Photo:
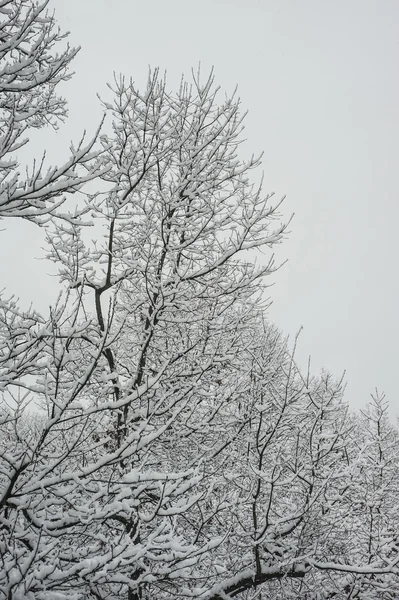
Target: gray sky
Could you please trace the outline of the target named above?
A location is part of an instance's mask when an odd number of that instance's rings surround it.
[[[50,159],[61,162],[71,138],[76,141],[84,127],[93,132],[102,114],[96,92],[110,99],[104,84],[112,79],[113,71],[125,73],[144,88],[149,64],[167,70],[170,87],[176,86],[182,72],[187,73],[200,62],[205,74],[214,65],[217,82],[229,93],[238,84],[243,107],[248,110],[245,150],[257,153],[264,150],[265,191],[275,191],[277,196],[288,195],[282,210],[287,217],[295,211],[290,238],[282,245],[277,258],[290,260],[275,277],[275,286],[269,291],[274,302],[269,311],[270,318],[287,333],[293,334],[303,325],[298,358],[304,363],[310,353],[315,371],[324,366],[338,375],[347,369],[347,398],[353,407],[362,406],[376,386],[388,394],[394,414],[399,412],[397,388],[399,325],[398,222],[399,58],[399,2],[395,0],[202,0],[196,3],[185,0],[154,0],[147,2],[132,0],[52,0],[61,29],[71,31],[70,42],[83,48],[74,63],[75,75],[62,91],[69,101],[70,119],[57,135],[47,132],[38,136],[35,147],[47,146]],[[40,233],[29,224],[19,223],[1,235],[15,261],[11,272],[3,263],[0,274],[9,291],[14,291],[26,305],[27,296],[43,309],[52,302],[57,288],[55,279],[48,284],[48,264],[33,259],[40,254]]]

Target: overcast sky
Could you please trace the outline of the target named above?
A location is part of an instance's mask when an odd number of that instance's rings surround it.
[[[286,334],[293,334],[303,325],[299,353],[302,363],[310,353],[315,371],[324,366],[338,375],[347,369],[347,397],[352,407],[362,407],[376,386],[388,395],[394,414],[399,412],[398,388],[399,296],[398,176],[399,104],[399,1],[393,0],[202,0],[194,3],[187,0],[112,0],[50,0],[62,29],[71,31],[70,42],[83,48],[74,63],[75,76],[62,90],[69,101],[70,119],[57,136],[48,132],[35,143],[47,145],[49,156],[58,162],[67,157],[69,139],[77,140],[84,127],[93,132],[102,112],[96,93],[110,99],[104,83],[112,80],[114,70],[128,75],[144,88],[149,65],[167,70],[170,87],[175,87],[182,72],[187,73],[200,62],[205,73],[214,65],[217,82],[229,93],[237,84],[244,108],[248,110],[245,151],[264,152],[265,191],[275,191],[277,196],[287,195],[283,210],[285,216],[295,213],[290,236],[278,252],[278,259],[289,261],[274,278],[269,316]],[[49,265],[34,259],[40,255],[40,233],[31,225],[18,223],[2,235],[16,261],[11,272],[3,262],[0,275],[8,290],[17,292],[25,304],[30,299],[43,310],[52,302],[57,288],[55,280],[48,284]]]

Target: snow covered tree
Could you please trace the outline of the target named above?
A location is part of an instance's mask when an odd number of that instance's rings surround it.
[[[143,598],[147,592],[153,598],[153,586],[164,582],[169,589],[221,539],[213,536],[200,542],[198,530],[205,526],[201,521],[191,536],[184,536],[179,517],[198,503],[204,492],[199,484],[215,455],[229,444],[229,437],[216,438],[222,426],[233,438],[238,427],[216,418],[240,392],[240,378],[234,365],[241,350],[243,329],[251,323],[251,307],[263,277],[273,271],[273,259],[258,268],[244,256],[248,249],[271,247],[281,241],[286,226],[276,223],[277,209],[270,204],[270,197],[248,182],[248,173],[260,162],[256,158],[243,162],[236,154],[242,125],[238,99],[228,98],[218,106],[212,77],[202,85],[196,78],[193,86],[183,83],[177,95],[167,94],[164,81],[155,72],[143,94],[131,83],[117,82],[115,104],[107,107],[114,115],[113,135],[102,137],[103,151],[97,164],[104,190],[91,199],[92,217],[103,226],[104,238],[91,243],[79,225],[57,222],[48,237],[51,257],[60,267],[60,276],[67,285],[64,301],[52,311],[50,321],[32,331],[27,343],[26,327],[16,345],[26,344],[23,365],[7,386],[28,389],[47,414],[35,436],[20,435],[18,414],[3,416],[14,433],[14,451],[5,453],[3,505],[7,514],[8,532],[13,541],[4,551],[3,589],[17,597],[39,594],[43,597],[66,596]],[[228,373],[229,384],[220,396],[216,394],[215,384]],[[198,441],[207,441],[198,457]],[[105,291],[110,299],[108,310],[104,305]]]
[[[52,51],[64,40],[44,4],[13,0],[0,3],[3,21],[0,40],[1,164],[0,217],[22,217],[45,227],[49,258],[58,266],[61,295],[46,318],[31,310],[22,312],[14,300],[0,300],[0,600],[171,600],[178,597],[205,600],[306,599],[393,598],[397,590],[397,432],[386,420],[384,402],[379,398],[358,423],[349,417],[341,383],[324,371],[320,376],[303,375],[282,335],[266,321],[262,296],[267,277],[275,270],[272,249],[283,240],[286,229],[272,196],[250,182],[251,171],[261,164],[256,156],[245,161],[239,151],[243,121],[238,97],[222,97],[211,76],[203,82],[197,74],[172,94],[157,71],[150,75],[144,92],[123,77],[114,81],[113,100],[103,105],[112,123],[110,132],[73,151],[68,164],[45,172],[42,162],[24,179],[19,176],[16,159],[2,160],[19,149],[29,128],[55,124],[66,115],[66,102],[55,94],[56,85],[68,78],[68,67],[77,50]],[[74,215],[58,211],[65,196],[95,177],[97,188]],[[89,209],[94,227],[86,227],[80,216]]]
[[[266,598],[302,598],[312,567],[311,560],[317,557],[316,544],[323,540],[324,534],[320,527],[325,497],[333,486],[345,442],[345,429],[347,408],[342,398],[342,385],[326,373],[317,378],[303,377],[286,345],[269,324],[264,332],[263,341],[252,354],[250,373],[247,395],[243,403],[248,416],[245,427],[233,442],[234,449],[225,460],[226,466],[223,471],[226,482],[225,486],[235,499],[229,511],[233,526],[224,544],[224,578],[214,586],[221,591],[211,597],[218,600],[225,597],[258,598],[263,592]]]
[[[399,580],[397,549],[397,529],[399,521],[397,502],[399,457],[398,430],[389,420],[387,412],[388,406],[383,397],[375,395],[366,410],[348,416],[337,463],[321,501],[318,513],[312,517],[314,550],[309,560],[312,568],[301,582],[297,594],[280,596],[290,598],[301,597],[314,600],[334,599],[343,600],[354,598],[361,600],[392,600],[397,597]]]
[[[332,535],[341,535],[341,546],[346,550],[334,555],[330,553],[330,562],[345,560],[348,564],[363,565],[358,572],[348,573],[345,578],[345,586],[337,582],[335,587],[345,587],[348,594],[341,597],[354,597],[363,600],[379,599],[384,600],[394,600],[399,592],[399,581],[397,571],[393,574],[390,567],[396,567],[399,561],[397,528],[399,520],[399,515],[397,499],[399,475],[399,432],[390,420],[388,414],[388,404],[383,396],[376,393],[372,398],[365,411],[354,417],[353,439],[347,441],[347,453],[350,458],[347,470],[345,492],[340,499],[341,508],[335,512],[341,517],[331,524]],[[367,573],[366,565],[372,566],[375,572]]]
[[[48,0],[38,3],[31,0],[4,0],[0,5],[0,217],[22,217],[38,223],[44,223],[52,213],[71,221],[73,216],[59,212],[59,207],[64,202],[63,193],[76,191],[84,182],[93,178],[94,174],[91,167],[91,153],[95,138],[84,145],[83,138],[76,148],[71,147],[71,155],[65,164],[59,167],[45,167],[45,156],[35,162],[23,178],[18,170],[19,165],[14,153],[28,142],[27,134],[29,130],[50,126],[56,128],[59,122],[64,120],[67,114],[66,101],[56,93],[60,83],[69,79],[69,66],[78,50],[64,44],[66,36],[59,31],[53,15],[47,11]],[[86,207],[82,206],[80,212]]]

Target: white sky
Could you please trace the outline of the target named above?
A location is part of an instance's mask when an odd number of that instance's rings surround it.
[[[376,386],[387,393],[394,413],[399,413],[397,388],[399,324],[397,312],[399,304],[398,169],[399,111],[399,1],[393,0],[203,0],[195,3],[187,0],[112,0],[50,0],[62,30],[71,30],[70,42],[83,48],[74,63],[75,75],[62,91],[69,100],[70,118],[58,135],[47,132],[37,137],[36,144],[47,146],[49,158],[60,162],[66,157],[69,140],[77,140],[84,127],[93,132],[102,114],[96,91],[108,98],[105,83],[112,80],[113,71],[125,73],[144,88],[149,65],[168,70],[170,87],[176,86],[182,72],[187,73],[200,62],[205,74],[214,65],[217,82],[229,93],[238,84],[243,107],[248,110],[245,150],[256,153],[264,150],[265,192],[274,190],[277,196],[287,195],[283,213],[288,216],[295,211],[290,238],[280,249],[277,258],[290,260],[274,278],[276,285],[269,291],[274,302],[269,312],[270,318],[287,333],[293,334],[303,325],[299,355],[304,364],[309,353],[315,370],[325,366],[337,375],[347,369],[347,398],[353,407],[362,406]],[[3,260],[0,275],[8,290],[18,294],[25,305],[30,299],[43,310],[55,299],[56,281],[48,282],[49,265],[33,259],[40,254],[40,233],[32,225],[18,222],[0,235],[8,256],[14,258],[11,270]]]

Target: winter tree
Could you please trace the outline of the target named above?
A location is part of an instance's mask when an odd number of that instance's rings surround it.
[[[105,231],[103,237],[90,243],[79,225],[57,220],[48,235],[50,257],[59,265],[66,292],[46,322],[16,323],[12,346],[6,338],[4,357],[7,390],[19,408],[22,404],[13,388],[27,390],[45,415],[35,432],[21,434],[26,425],[20,411],[6,412],[4,418],[11,431],[6,437],[3,502],[13,543],[4,552],[3,587],[9,595],[79,596],[140,598],[153,584],[179,580],[221,540],[213,536],[199,542],[200,520],[192,535],[184,537],[179,516],[196,507],[204,494],[200,483],[215,454],[222,452],[234,435],[237,419],[222,424],[230,433],[217,441],[215,433],[222,427],[219,416],[240,391],[240,378],[233,364],[241,350],[242,330],[252,321],[251,308],[263,277],[273,271],[273,259],[256,269],[244,254],[249,249],[271,247],[281,240],[286,226],[276,223],[277,209],[247,177],[260,160],[241,161],[237,152],[242,124],[238,100],[228,97],[219,107],[211,78],[203,84],[195,79],[192,87],[184,82],[175,97],[166,91],[165,82],[154,73],[144,93],[122,80],[116,85],[114,105],[106,107],[113,115],[113,134],[101,137],[102,149],[96,165],[101,192],[90,198],[91,215]],[[213,379],[225,378],[229,369],[229,391],[216,398]],[[198,457],[196,443],[206,435],[209,441]],[[111,300],[107,309],[103,299],[105,291]],[[4,314],[5,327],[13,316]]]
[[[244,158],[241,148],[243,117],[237,96],[223,96],[212,79],[194,75],[173,93],[156,70],[143,90],[123,77],[116,79],[104,108],[107,122],[101,136],[75,149],[66,165],[45,170],[42,161],[23,179],[17,171],[16,158],[2,161],[1,217],[25,217],[42,227],[50,258],[58,268],[61,294],[47,316],[20,311],[16,300],[0,300],[0,598],[42,600],[137,600],[187,598],[207,600],[278,598],[372,598],[389,598],[398,574],[396,553],[395,452],[397,433],[383,418],[384,407],[379,405],[358,424],[348,414],[342,382],[323,372],[319,377],[301,373],[289,344],[265,318],[264,288],[275,267],[273,250],[284,238],[287,225],[281,221],[278,201],[251,182],[252,172],[261,165],[258,157]],[[66,103],[54,93],[59,82],[65,80],[75,49],[56,50],[64,38],[44,4],[13,0],[0,5],[3,17],[0,88],[3,156],[16,153],[30,127],[53,126],[66,115]],[[65,197],[79,188],[83,203],[73,215],[58,210]],[[89,194],[84,183],[94,180]]]
[[[363,565],[361,569],[338,573],[330,578],[332,588],[338,596],[338,590],[344,589],[349,598],[393,600],[399,595],[399,581],[395,565],[399,564],[397,526],[398,520],[397,485],[399,474],[399,445],[398,430],[390,421],[388,414],[388,405],[383,395],[376,393],[372,398],[365,411],[352,418],[354,422],[352,433],[346,444],[347,466],[341,477],[340,496],[335,499],[336,505],[328,524],[329,538],[334,541],[335,549],[329,549],[329,561],[334,562],[341,562],[345,560],[347,564]],[[367,572],[365,565],[373,565],[374,572]]]
[[[20,217],[42,223],[53,213],[70,220],[73,216],[60,213],[59,208],[63,201],[63,193],[76,191],[86,181],[92,178],[94,174],[90,165],[93,140],[86,144],[81,141],[76,148],[71,147],[71,156],[65,164],[59,167],[45,167],[45,155],[35,162],[25,177],[21,177],[15,153],[28,142],[27,133],[31,130],[47,126],[56,127],[67,116],[66,101],[57,92],[57,85],[69,79],[69,66],[78,50],[64,45],[65,35],[60,32],[52,15],[47,10],[48,0],[39,4],[30,0],[7,0],[0,3],[1,30],[0,43],[0,217]]]

